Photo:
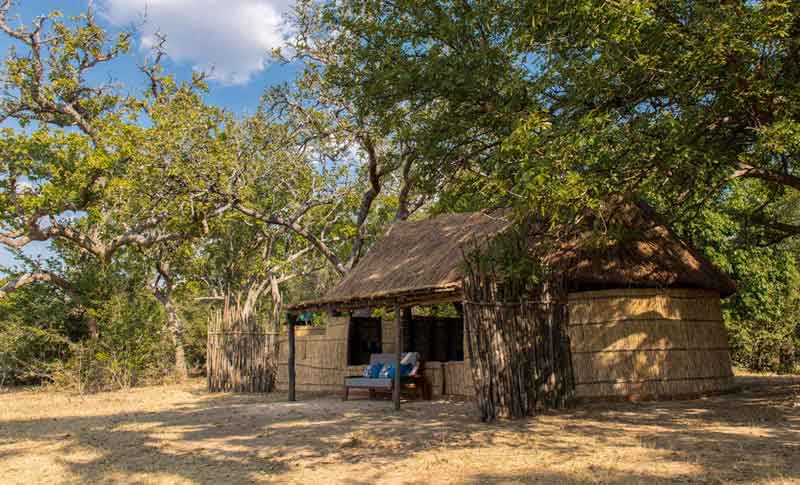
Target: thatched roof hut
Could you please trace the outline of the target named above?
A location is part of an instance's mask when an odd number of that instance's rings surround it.
[[[474,213],[447,214],[420,221],[407,221],[396,224],[361,260],[353,270],[348,273],[342,281],[321,299],[295,305],[296,309],[327,306],[338,307],[374,306],[400,298],[422,304],[445,300],[458,300],[460,296],[461,278],[462,245],[472,240],[490,237],[508,227],[509,221],[503,217],[478,212]]]
[[[472,241],[490,238],[509,227],[511,223],[502,213],[475,212],[440,215],[426,220],[399,222],[377,243],[342,281],[321,299],[300,303],[292,308],[298,310],[312,308],[352,308],[390,304],[398,298],[415,305],[461,300],[461,268],[464,245]],[[576,291],[615,288],[691,288],[717,290],[723,298],[735,292],[736,284],[702,255],[682,241],[663,224],[655,223],[632,206],[627,206],[605,222],[626,228],[620,237],[599,236],[589,229],[591,221],[587,222],[587,230],[562,244],[545,258],[547,263],[564,274],[569,291]]]
[[[567,339],[528,339],[522,347],[529,348],[542,342],[568,343],[576,396],[584,398],[685,396],[728,391],[734,386],[720,299],[735,292],[735,283],[701,254],[686,244],[644,207],[622,204],[599,215],[586,213],[580,226],[558,239],[530,236],[525,239],[548,267],[565,277],[567,301],[554,304],[564,310]],[[444,215],[396,224],[340,283],[323,298],[294,305],[289,312],[305,310],[332,310],[324,335],[299,339],[300,357],[298,380],[305,389],[340,389],[342,377],[359,370],[351,357],[374,344],[384,352],[395,352],[399,363],[399,350],[448,356],[427,361],[425,375],[435,394],[478,395],[476,389],[495,389],[485,383],[498,376],[481,371],[476,382],[473,363],[503,353],[503,359],[525,359],[531,352],[512,353],[512,339],[493,340],[494,329],[524,325],[536,318],[505,318],[509,301],[494,308],[491,302],[467,298],[462,288],[463,253],[479,241],[497,241],[502,232],[523,229],[501,213],[475,213]],[[410,307],[459,301],[462,311],[454,323],[414,314]],[[394,306],[393,319],[348,310]],[[493,330],[482,339],[469,337],[484,319]],[[287,376],[293,376],[293,351],[288,351],[285,366]],[[597,226],[609,228],[605,231],[592,231]],[[395,407],[399,406],[399,394],[395,394]],[[484,343],[492,340],[491,352]]]

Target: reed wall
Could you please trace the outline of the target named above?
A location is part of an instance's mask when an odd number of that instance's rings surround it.
[[[734,386],[726,332],[723,324],[718,293],[712,291],[688,289],[619,289],[569,294],[569,329],[577,398],[651,398],[688,396],[729,390]],[[364,366],[347,366],[348,317],[332,317],[326,329],[298,329],[296,340],[297,390],[340,392],[345,375],[360,375]],[[465,362],[427,362],[425,370],[434,395],[474,396],[468,351],[465,341]],[[288,382],[286,345],[287,337],[280,338],[280,353],[277,384],[279,389],[286,389]],[[382,321],[382,343],[384,352],[394,352],[394,320],[387,318]]]
[[[342,391],[344,377],[348,374],[347,359],[347,345],[349,317],[330,317],[326,329],[314,329],[300,327],[296,328],[295,347],[296,356],[295,361],[296,391],[334,392]],[[285,391],[288,387],[288,337],[284,335],[279,340],[279,355],[277,377],[277,388]]]
[[[723,324],[719,295],[712,291],[689,289],[619,289],[576,293],[569,294],[569,329],[577,396],[586,398],[623,397],[651,398],[685,396],[729,390],[734,386],[726,332]]]
[[[620,289],[569,294],[569,330],[577,397],[588,398],[648,398],[688,396],[731,390],[734,386],[727,337],[722,318],[719,295],[712,291],[689,289]],[[444,362],[445,395],[474,396],[468,354],[463,362]]]

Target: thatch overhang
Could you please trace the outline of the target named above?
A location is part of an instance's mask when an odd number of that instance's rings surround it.
[[[500,214],[474,213],[447,214],[420,221],[407,221],[396,224],[371,249],[337,286],[321,299],[305,302],[292,306],[291,310],[342,309],[388,306],[399,300],[402,305],[443,303],[461,301],[461,279],[460,266],[463,258],[462,246],[471,240],[488,238],[508,227],[509,221]]]
[[[293,305],[289,310],[347,310],[359,308],[389,306],[397,302],[405,306],[461,301],[461,267],[464,244],[490,238],[508,228],[511,222],[500,213],[477,212],[441,215],[426,220],[397,223],[337,286],[322,298]],[[664,225],[654,221],[644,209],[629,205],[618,210],[607,221],[626,229],[625,234],[617,237],[599,236],[589,229],[561,244],[545,258],[547,264],[563,274],[569,290],[578,291],[618,288],[693,288],[716,290],[725,298],[736,291],[736,284],[701,254],[683,242]]]

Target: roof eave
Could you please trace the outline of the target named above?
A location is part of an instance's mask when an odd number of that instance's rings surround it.
[[[463,299],[461,286],[460,282],[446,285],[433,287],[409,288],[340,299],[334,298],[305,301],[288,307],[287,311],[304,311],[337,310],[342,311],[363,308],[371,308],[387,306],[391,306],[398,302],[401,306],[407,306],[456,302]]]

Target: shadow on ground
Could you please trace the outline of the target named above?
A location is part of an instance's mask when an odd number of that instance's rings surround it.
[[[754,482],[767,479],[800,480],[800,379],[760,378],[742,381],[745,390],[737,394],[692,401],[587,405],[526,420],[489,425],[478,422],[469,402],[446,401],[406,403],[400,413],[394,413],[388,401],[340,401],[336,398],[300,394],[300,403],[285,403],[285,396],[209,395],[198,385],[180,391],[166,409],[148,409],[146,403],[106,414],[84,415],[78,409],[60,408],[60,416],[0,420],[0,463],[11,467],[11,482],[33,476],[25,463],[55,463],[74,480],[84,482],[117,481],[172,481],[241,483],[255,481],[307,480],[324,475],[348,483],[370,483],[377,480],[474,482],[627,483],[703,479]],[[35,482],[47,477],[33,474]],[[53,456],[33,457],[48,451]],[[12,401],[5,395],[2,405]]]

